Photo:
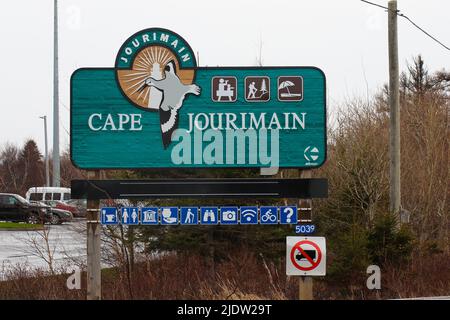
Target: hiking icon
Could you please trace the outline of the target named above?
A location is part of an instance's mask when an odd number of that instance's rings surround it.
[[[266,76],[250,76],[245,78],[245,100],[249,102],[265,102],[270,100],[270,78]]]

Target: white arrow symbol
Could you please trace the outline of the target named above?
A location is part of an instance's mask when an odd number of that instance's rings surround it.
[[[319,157],[319,151],[317,147],[312,147],[312,150],[310,145],[305,149],[304,154],[304,156],[307,161],[316,161]]]

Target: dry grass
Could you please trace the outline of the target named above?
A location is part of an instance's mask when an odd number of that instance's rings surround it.
[[[270,299],[275,300],[297,299],[298,282],[296,278],[285,276],[284,261],[278,264],[266,262],[261,258],[245,251],[241,251],[227,259],[211,265],[210,260],[199,256],[179,256],[172,254],[137,264],[132,271],[132,277],[129,283],[125,273],[117,269],[104,269],[102,275],[102,299],[112,300],[133,299],[174,299],[237,300],[241,299],[250,300]],[[333,283],[326,279],[317,279],[314,283],[314,292],[316,299],[379,299],[450,295],[450,255],[436,254],[429,257],[419,257],[402,267],[396,266],[383,266],[382,271],[382,290],[370,291],[365,286],[365,277],[356,279],[347,285]],[[10,270],[6,275],[9,280],[0,283],[0,299],[86,299],[86,273],[82,274],[82,290],[67,290],[66,285],[67,275],[52,276],[42,270],[31,270],[28,266],[22,265]]]
[[[129,282],[125,272],[118,269],[104,269],[102,273],[102,293],[103,299],[111,300],[122,299],[236,299],[286,299],[290,297],[285,292],[296,292],[288,289],[293,285],[284,275],[284,270],[272,263],[261,263],[261,259],[249,253],[241,253],[224,261],[211,264],[209,259],[198,256],[178,256],[174,254],[170,254],[135,265],[131,273],[132,277]],[[85,273],[82,274],[82,290],[67,290],[66,285],[67,275],[50,276],[48,272],[41,270],[32,270],[27,266],[17,266],[7,272],[5,277],[9,280],[0,283],[0,299],[84,299],[86,295]]]
[[[260,259],[248,253],[241,253],[224,261],[212,264],[210,260],[197,256],[183,256],[169,255],[137,265],[132,272],[131,287],[127,281],[114,281],[117,279],[105,279],[104,286],[104,298],[109,299],[234,299],[287,299],[279,285],[274,287],[270,278],[276,277],[276,283],[280,284],[285,277],[279,278],[279,268],[272,263],[269,270],[265,269]]]
[[[450,255],[441,253],[430,256],[416,256],[411,263],[404,268],[400,269],[396,266],[386,266],[383,273],[384,274],[383,285],[387,297],[394,298],[402,298],[430,296],[450,296]]]

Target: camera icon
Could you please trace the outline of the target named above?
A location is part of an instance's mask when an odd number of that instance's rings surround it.
[[[238,222],[238,208],[234,207],[225,207],[221,208],[221,223],[224,224],[237,224]]]
[[[237,213],[234,211],[228,210],[222,213],[222,220],[225,221],[233,221],[237,220]]]

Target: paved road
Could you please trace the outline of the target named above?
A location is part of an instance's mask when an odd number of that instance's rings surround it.
[[[438,296],[434,297],[422,297],[412,298],[396,299],[392,299],[395,300],[450,300],[450,296]]]
[[[22,231],[0,231],[0,279],[4,276],[5,269],[18,264],[27,264],[31,267],[48,268],[48,266],[44,260],[37,255],[36,246],[31,244],[33,238],[40,245],[45,245],[45,241],[42,238],[42,232]],[[84,261],[86,253],[86,243],[83,228],[85,224],[85,220],[80,220],[55,226],[49,226],[49,232],[48,234],[50,250],[54,250],[54,256],[55,266],[75,264],[70,260],[73,259]],[[44,249],[44,252],[49,251]]]

